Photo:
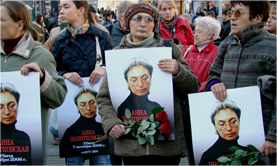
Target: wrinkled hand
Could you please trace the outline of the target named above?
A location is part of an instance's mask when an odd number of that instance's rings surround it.
[[[109,135],[110,136],[115,139],[120,137],[120,136],[124,135],[125,131],[125,126],[121,124],[118,124],[116,125],[110,130]]]
[[[227,97],[227,93],[225,85],[222,83],[217,83],[211,86],[211,90],[216,98],[217,99],[221,101],[224,101]]]
[[[267,140],[266,140],[260,150],[260,154],[263,156],[267,156],[269,155],[276,154],[276,142],[271,141]]]
[[[80,86],[84,83],[82,79],[78,73],[74,72],[69,72],[71,73],[65,73],[63,76],[64,78],[70,81],[75,84],[75,85]]]
[[[100,67],[96,69],[91,73],[89,80],[89,83],[92,85],[96,84],[103,75],[104,77],[105,71],[106,70],[101,67]]]
[[[41,79],[44,75],[37,63],[33,62],[28,64],[27,64],[23,66],[20,70],[20,71],[23,76],[27,76],[29,72],[35,71],[33,72],[38,72],[40,73],[40,77]]]
[[[180,70],[177,62],[175,59],[161,59],[158,64],[158,66],[162,71],[171,73],[172,75],[176,75],[178,74]]]

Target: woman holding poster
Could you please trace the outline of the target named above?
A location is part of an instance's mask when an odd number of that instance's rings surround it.
[[[176,92],[174,94],[174,125],[176,130],[175,135],[175,140],[171,140],[157,141],[153,146],[146,142],[146,145],[139,145],[138,141],[134,139],[123,138],[125,127],[123,123],[123,119],[119,117],[113,107],[110,95],[107,76],[105,75],[97,97],[97,100],[99,108],[99,113],[102,119],[101,123],[102,123],[105,133],[115,139],[115,154],[123,157],[124,165],[178,165],[180,161],[181,156],[185,151],[185,146],[186,148],[181,108],[180,105],[180,99]],[[126,27],[132,32],[124,37],[119,45],[116,49],[127,49],[147,47],[164,47],[164,41],[158,33],[154,32],[157,27],[159,19],[159,13],[155,7],[145,2],[138,3],[134,3],[127,8],[125,16]],[[175,92],[177,91],[184,95],[198,91],[198,79],[191,70],[188,64],[184,60],[180,49],[171,40],[173,59],[161,59],[157,65],[160,70],[172,74],[173,82],[173,88]],[[134,84],[139,84],[139,82],[149,83],[151,74],[144,81],[141,77],[137,80],[134,80]],[[146,86],[143,92],[146,92]]]
[[[96,22],[94,17],[91,17],[89,10],[89,5],[87,0],[82,1],[68,0],[61,0],[59,4],[61,8],[59,13],[63,23],[68,24],[67,28],[64,32],[57,36],[55,40],[51,51],[57,63],[57,71],[59,75],[70,81],[76,85],[80,86],[85,83],[81,77],[89,77],[89,83],[94,84],[98,82],[100,78],[104,75],[105,71],[105,59],[104,50],[109,50],[113,48],[113,44],[111,39],[108,33],[96,27],[95,24]],[[66,157],[66,165],[83,165],[83,155],[78,157]],[[94,163],[108,165],[110,164],[108,155],[98,155],[98,158],[94,157]],[[103,64],[99,66],[95,64],[102,62]],[[99,48],[99,52],[98,53],[97,48]]]
[[[1,164],[6,165],[32,165],[31,154],[31,148],[30,137],[24,131],[20,131],[15,128],[15,125],[17,121],[18,108],[20,96],[19,92],[15,88],[12,84],[8,83],[1,83],[0,90],[1,88],[1,103],[0,101],[1,116]]]
[[[63,102],[67,91],[65,83],[63,78],[57,75],[56,68],[56,64],[54,59],[50,52],[49,52],[42,47],[41,43],[34,41],[30,33],[31,17],[29,11],[27,7],[23,2],[19,1],[3,1],[0,8],[1,12],[0,17],[1,15],[1,42],[0,46],[1,54],[1,72],[20,71],[22,75],[27,76],[29,72],[38,72],[40,77],[41,122],[42,126],[43,163],[39,164],[46,164],[47,153],[46,142],[47,135],[48,113],[49,108],[56,108],[60,106]]]

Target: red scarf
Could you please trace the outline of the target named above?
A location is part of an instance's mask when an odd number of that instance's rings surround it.
[[[23,35],[19,37],[14,39],[6,40],[4,42],[4,50],[7,56],[8,55],[11,53],[18,43],[22,38],[24,35]]]

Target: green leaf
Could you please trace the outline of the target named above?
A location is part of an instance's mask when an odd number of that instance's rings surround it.
[[[145,136],[148,136],[148,133],[145,131],[144,131],[141,133]]]
[[[148,130],[148,135],[149,135],[153,136],[156,132],[156,130],[150,130],[149,132]]]
[[[125,133],[123,134],[128,134],[131,130],[131,128],[125,128]]]
[[[156,124],[154,123],[150,123],[150,128],[149,126],[148,130],[154,130],[156,128]]]
[[[137,137],[136,133],[137,133],[134,129],[132,132],[132,137],[133,135],[136,139]]]
[[[238,165],[240,163],[239,160],[231,160],[233,161],[229,164],[232,165]]]
[[[231,159],[225,156],[220,156],[222,157],[217,158],[218,161],[222,163],[227,163],[225,162],[231,161]]]
[[[151,135],[149,136],[150,140],[150,144],[153,145],[154,145],[154,137]]]
[[[140,126],[137,131],[137,135],[141,134],[142,132],[142,127]]]
[[[142,125],[142,130],[146,130],[149,126],[150,124],[151,123],[145,120],[143,122],[142,120],[141,127]]]
[[[164,107],[156,107],[152,110],[152,114],[156,114],[164,110]]]
[[[240,149],[241,148],[237,146],[233,146],[227,149],[230,149],[228,150],[235,152],[235,151]]]
[[[137,122],[134,120],[130,120],[129,123],[130,127],[131,127]]]
[[[255,152],[259,152],[259,150],[254,146],[250,144],[251,145],[247,145],[248,149],[250,149],[250,150]]]
[[[243,151],[241,154],[241,156],[245,157],[248,153],[246,152],[248,151]]]
[[[248,165],[252,165],[258,161],[253,159],[255,158],[251,157],[248,161]]]
[[[155,121],[154,116],[154,114],[151,114],[150,117],[150,121],[154,122]]]
[[[236,150],[237,151],[233,154],[241,156],[244,151],[241,149],[240,149]]]
[[[260,155],[260,153],[259,152],[255,152],[254,157],[256,159],[258,159]]]
[[[125,126],[129,124],[129,121],[128,120],[124,120],[124,124]]]
[[[147,142],[146,139],[139,136],[138,139],[139,144],[142,145],[146,143]]]
[[[125,115],[127,119],[131,118],[131,112],[127,107],[125,110]]]

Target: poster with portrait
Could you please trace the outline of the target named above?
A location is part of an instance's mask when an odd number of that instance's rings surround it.
[[[102,81],[102,77],[96,85],[90,85],[88,81],[90,77],[85,77],[87,78],[83,78],[84,84],[80,87],[74,84],[68,80],[65,80],[67,87],[68,91],[65,100],[61,106],[57,109],[58,115],[58,130],[60,143],[59,145],[60,153],[60,157],[75,157],[80,156],[103,155],[110,154],[109,147],[109,143],[108,139],[95,144],[96,138],[101,137],[105,135],[101,124],[101,118],[98,112],[96,97]]]
[[[41,109],[39,77],[39,73],[31,72],[26,76],[21,75],[19,71],[12,72],[1,72],[1,142],[1,165],[43,165],[42,154],[42,142],[41,119]]]
[[[188,95],[189,99],[190,112],[192,132],[192,137],[194,157],[196,165],[216,165],[218,164],[216,159],[221,156],[225,156],[230,157],[229,147],[234,146],[238,146],[244,150],[249,150],[246,145],[254,145],[257,149],[261,148],[265,140],[262,115],[260,94],[258,86],[251,86],[242,88],[230,89],[227,90],[227,98],[223,103],[217,100],[212,92],[207,92],[190,94]],[[262,159],[267,162],[267,157]]]
[[[148,118],[152,114],[152,110],[156,107],[163,107],[168,116],[172,130],[169,140],[175,140],[174,117],[174,110],[172,77],[171,73],[161,71],[158,67],[159,60],[168,58],[171,59],[172,55],[171,48],[162,47],[156,48],[142,48],[130,49],[110,50],[105,52],[107,69],[106,70],[108,80],[109,90],[113,106],[119,118],[124,121],[126,119],[125,112],[127,107],[131,112],[131,119],[138,121]],[[162,140],[164,139],[161,135],[157,140]]]

